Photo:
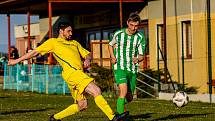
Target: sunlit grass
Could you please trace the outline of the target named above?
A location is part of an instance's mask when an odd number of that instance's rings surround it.
[[[6,91],[0,90],[0,121],[48,121],[49,116],[60,111],[64,109],[73,103],[71,96],[67,95],[53,95],[39,94],[27,92]],[[159,100],[153,99],[136,99],[131,103],[127,106],[127,110],[129,110],[131,115],[130,116],[130,121],[190,121],[211,121],[215,120],[215,104],[210,105],[209,103],[191,102],[186,106],[182,108],[178,108],[170,101]],[[106,117],[95,104],[93,99],[89,97],[89,105],[87,111],[81,112],[76,115],[70,116],[62,120],[64,121],[105,121],[109,120]],[[114,99],[107,98],[108,102],[115,111],[115,107],[116,108]]]

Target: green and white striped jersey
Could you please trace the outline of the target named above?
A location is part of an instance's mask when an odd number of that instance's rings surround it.
[[[114,47],[114,54],[117,60],[117,63],[113,65],[113,69],[115,70],[120,69],[129,71],[133,73],[135,73],[139,70],[137,70],[138,64],[134,64],[132,61],[133,56],[134,57],[138,57],[138,55],[143,55],[145,50],[145,44],[146,44],[144,35],[142,34],[144,33],[136,32],[136,33],[132,35],[128,35],[125,31],[127,29],[122,29],[120,30],[115,32],[113,36],[112,40],[110,40],[109,45]]]

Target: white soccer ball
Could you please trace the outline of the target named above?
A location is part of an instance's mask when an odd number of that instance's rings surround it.
[[[173,103],[178,107],[183,107],[188,104],[189,100],[189,99],[188,95],[184,92],[182,91],[178,91],[180,92],[175,93],[172,100],[173,100]]]
[[[22,76],[25,76],[26,74],[27,73],[23,70],[20,72]]]

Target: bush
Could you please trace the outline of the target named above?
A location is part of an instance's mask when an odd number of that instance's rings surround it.
[[[197,91],[198,87],[192,87],[194,86],[189,87],[188,88],[186,83],[184,86],[184,90],[183,88],[183,84],[178,83],[177,86],[178,84],[178,90],[181,90],[189,94],[195,94],[199,91]]]
[[[109,69],[102,67],[97,64],[92,64],[90,71],[90,75],[95,79],[96,84],[100,87],[102,92],[109,93],[106,95],[110,95],[110,92],[113,92],[114,85],[114,81],[113,74],[111,69]],[[158,80],[159,79],[158,77],[160,76],[160,82],[164,84],[172,84],[170,81],[166,82],[165,83],[164,76],[164,70],[162,70],[162,69],[158,71],[158,70],[147,69],[142,71],[141,71],[149,76]],[[197,87],[187,87],[187,84],[184,85],[184,90],[183,88],[183,84],[181,84],[175,81],[172,82],[175,84],[177,84],[178,90],[180,90],[184,91],[189,94],[192,93],[197,93]],[[157,91],[153,89],[142,83],[137,81],[137,87],[138,87],[154,95],[156,92]],[[144,76],[138,73],[137,78],[154,87],[155,83],[156,85],[157,83]],[[137,91],[137,97],[141,98],[152,97],[147,94],[140,91]],[[167,92],[173,92],[173,90],[167,90]],[[168,77],[168,80],[170,80],[170,77]]]
[[[102,92],[108,92],[113,90],[114,80],[113,82],[112,70],[110,69],[105,68],[97,65],[98,64],[92,64],[90,71],[91,78],[92,76],[95,79],[96,83],[101,89]]]

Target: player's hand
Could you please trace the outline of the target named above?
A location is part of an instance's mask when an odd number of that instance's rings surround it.
[[[17,60],[11,59],[8,61],[8,66],[17,64],[19,62]]]
[[[84,62],[84,68],[88,68],[90,65],[90,60],[89,59],[85,59]]]
[[[134,64],[140,63],[139,62],[139,61],[137,57],[133,57],[132,60]]]
[[[114,56],[112,59],[111,57],[111,62],[112,64],[116,64],[117,62],[117,60]]]

